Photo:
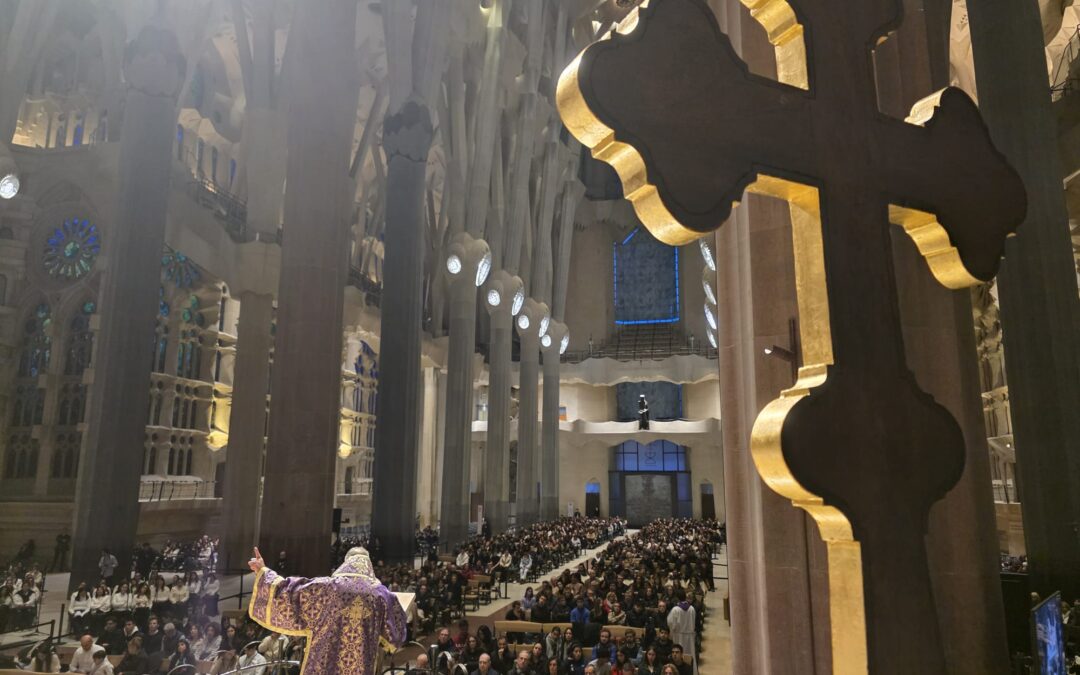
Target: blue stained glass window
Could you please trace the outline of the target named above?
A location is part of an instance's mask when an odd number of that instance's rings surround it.
[[[95,225],[86,219],[72,218],[65,221],[51,233],[47,239],[42,255],[42,264],[47,273],[53,278],[67,280],[79,279],[90,273],[101,250],[101,236]]]
[[[658,241],[646,230],[637,228],[620,242],[613,244],[613,278],[615,313],[615,324],[620,325],[675,323],[680,320],[679,259],[678,248],[669,246]]]
[[[192,260],[182,252],[167,250],[162,256],[162,265],[165,278],[180,288],[190,288],[196,285],[201,279],[201,272]]]
[[[35,377],[46,372],[48,368],[51,356],[51,338],[46,331],[51,321],[51,309],[48,304],[41,303],[36,308],[33,316],[27,319],[24,325],[24,335],[20,353],[18,373],[19,377]]]
[[[632,440],[628,440],[614,448],[613,461],[613,470],[629,472],[688,472],[685,447],[665,440],[657,440],[647,444],[643,444]]]

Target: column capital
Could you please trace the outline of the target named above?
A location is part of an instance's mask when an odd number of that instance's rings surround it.
[[[550,312],[546,303],[538,302],[532,298],[527,298],[515,321],[515,327],[521,338],[539,341],[542,333],[546,333],[550,323]]]
[[[505,270],[500,269],[493,272],[483,288],[484,305],[491,317],[502,316],[516,316],[521,310],[525,301],[524,284],[520,277],[511,274]]]
[[[429,110],[422,102],[410,98],[400,109],[385,117],[383,125],[383,146],[388,164],[398,155],[413,162],[426,162],[434,132]]]
[[[545,360],[549,354],[557,358],[564,352],[569,343],[569,332],[567,326],[563,323],[552,319],[549,324],[547,332],[540,339],[541,349],[545,355]]]

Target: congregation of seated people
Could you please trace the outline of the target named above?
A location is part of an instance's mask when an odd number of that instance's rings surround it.
[[[489,537],[477,536],[457,548],[453,554],[441,557],[434,553],[430,554],[419,568],[409,564],[389,565],[376,562],[375,574],[391,591],[415,593],[417,613],[413,634],[431,633],[435,626],[464,616],[464,602],[470,581],[485,576],[491,585],[505,581],[531,579],[575,558],[583,549],[596,547],[625,530],[625,522],[619,519],[607,519],[575,517],[539,523]]]
[[[279,661],[301,662],[306,641],[267,631],[253,622],[238,618],[222,620],[219,604],[220,584],[213,570],[217,556],[217,540],[205,537],[189,542],[168,542],[158,551],[146,543],[135,550],[129,579],[114,579],[114,572],[119,566],[115,556],[108,550],[102,550],[98,566],[100,575],[96,581],[80,583],[66,603],[69,635],[80,643],[73,650],[44,642],[27,651],[27,669],[38,673],[75,672],[96,675],[145,675],[168,672],[189,665],[188,673],[201,672],[217,675],[250,665],[252,675],[281,675],[298,672],[298,666],[269,666]],[[23,568],[13,564],[3,586],[14,585],[16,594],[28,588],[40,596],[45,577],[35,565]]]
[[[530,586],[522,599],[514,601],[493,631],[485,624],[472,633],[466,619],[436,630],[433,648],[417,663],[417,673],[430,662],[438,672],[447,672],[462,664],[470,673],[512,675],[689,675],[695,672],[695,655],[700,654],[700,637],[705,619],[704,593],[713,589],[712,557],[721,540],[723,526],[713,521],[666,519],[650,523],[637,534],[610,542],[606,549],[578,567],[543,581],[536,592]],[[668,620],[682,629],[675,640]],[[541,632],[517,632],[527,627],[543,627]]]

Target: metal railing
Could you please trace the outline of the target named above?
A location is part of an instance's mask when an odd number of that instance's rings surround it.
[[[204,499],[210,499],[215,498],[215,491],[216,481],[145,481],[140,484],[139,502],[157,502],[177,500]]]
[[[629,327],[622,330],[614,336],[598,345],[590,345],[586,349],[565,352],[561,359],[561,363],[576,364],[591,358],[609,358],[623,362],[650,360],[658,360],[678,355],[698,355],[712,359],[717,358],[717,350],[704,341],[685,337],[674,331],[656,330],[649,330],[645,327]]]
[[[266,672],[272,672],[283,667],[299,667],[302,662],[291,660],[277,660],[256,664],[251,664],[223,672],[221,675],[231,675],[235,673],[240,673],[258,669],[265,669]],[[197,672],[197,666],[188,664],[184,664],[176,667],[169,671],[169,675],[179,675],[186,672]]]
[[[247,234],[246,216],[247,218],[246,202],[237,196],[227,192],[210,180],[203,178],[196,178],[187,183],[187,195],[201,205],[213,211],[216,216],[223,221],[226,231],[233,240],[240,241],[245,241]]]
[[[382,286],[363,273],[362,269],[355,265],[351,265],[349,270],[348,279],[349,283],[364,294],[366,304],[375,307],[381,307],[381,298]]]

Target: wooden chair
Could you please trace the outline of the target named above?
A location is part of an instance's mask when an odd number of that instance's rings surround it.
[[[543,631],[545,635],[549,634],[553,628],[558,627],[562,633],[567,629],[572,629],[572,624],[569,622],[557,622],[553,623],[543,623]]]
[[[245,623],[248,613],[246,608],[242,609],[230,609],[222,610],[221,613],[223,623],[229,621],[230,621],[239,628],[241,626]]]
[[[613,642],[615,637],[623,638],[627,631],[632,631],[636,639],[640,640],[643,637],[644,631],[643,629],[624,625],[605,625],[602,630],[608,630],[611,635]]]
[[[203,661],[201,660],[196,662],[196,672],[201,675],[205,675],[211,671],[213,667],[213,661]]]
[[[478,582],[480,594],[481,603],[485,605],[489,604],[494,600],[500,597],[499,591],[497,587],[494,583],[493,577],[486,575],[477,575],[473,578]]]
[[[114,668],[119,665],[123,658],[123,655],[110,655],[106,657]]]
[[[462,596],[465,608],[471,611],[478,611],[480,603],[480,589],[478,580],[474,578],[469,580]]]
[[[535,622],[521,621],[494,621],[495,636],[498,637],[504,636],[508,633],[528,633],[543,634],[543,624]]]

